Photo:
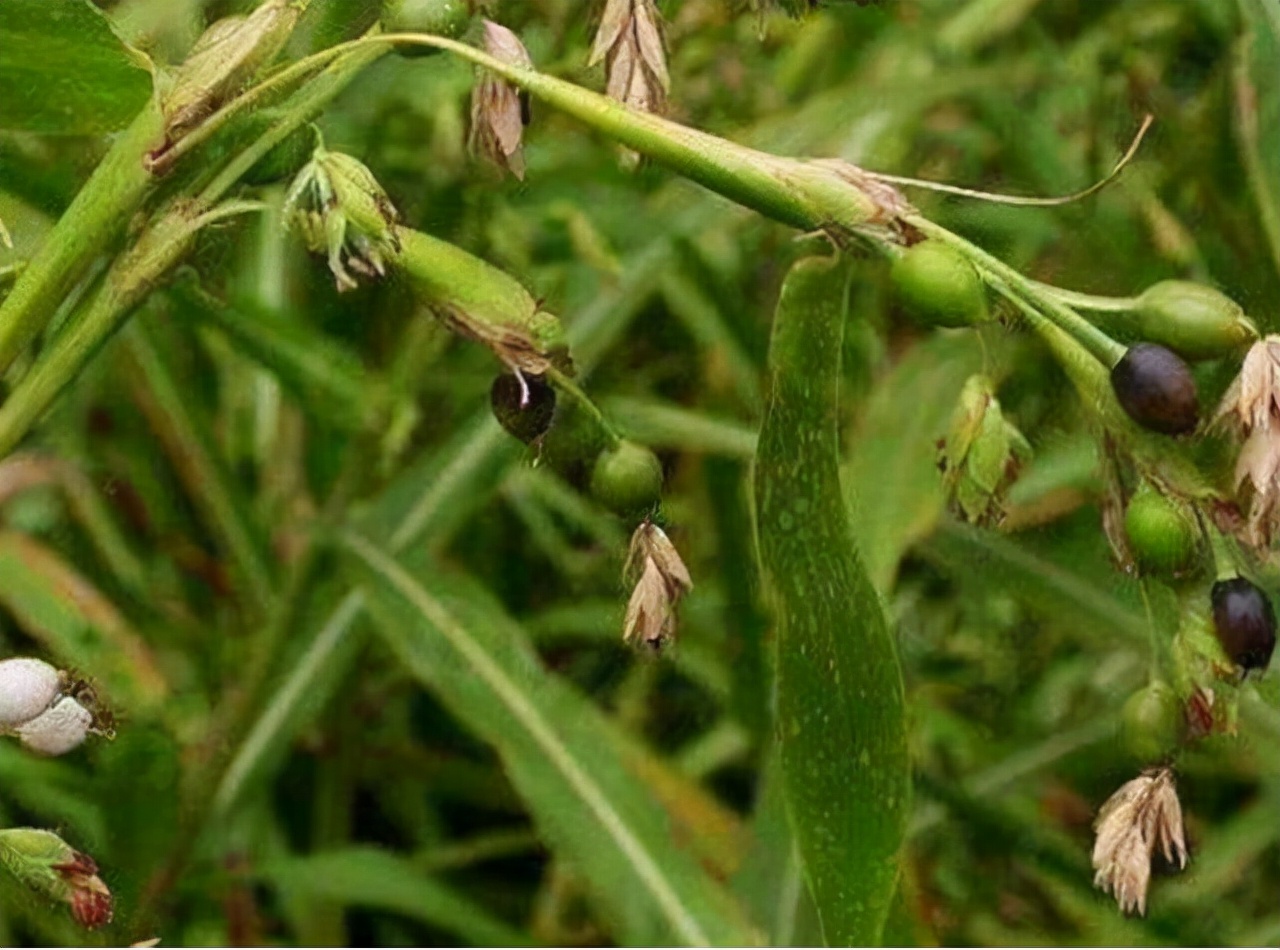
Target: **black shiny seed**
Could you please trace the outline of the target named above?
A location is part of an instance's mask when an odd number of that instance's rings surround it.
[[[1276,621],[1271,602],[1258,587],[1242,576],[1215,583],[1211,591],[1211,598],[1214,626],[1219,641],[1228,657],[1245,670],[1266,668],[1276,645]]]
[[[1137,423],[1147,429],[1169,435],[1184,434],[1195,430],[1198,420],[1198,403],[1195,381],[1187,364],[1171,350],[1157,344],[1140,343],[1131,347],[1111,371],[1111,382],[1118,400],[1128,415]]]
[[[556,404],[555,390],[540,376],[525,374],[523,378],[528,390],[527,402],[522,406],[523,391],[518,377],[512,374],[504,374],[495,378],[491,388],[491,406],[495,417],[505,430],[528,445],[547,431],[551,424]]]

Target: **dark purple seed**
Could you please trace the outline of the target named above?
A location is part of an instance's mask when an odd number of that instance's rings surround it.
[[[1246,670],[1264,668],[1268,665],[1276,644],[1276,621],[1271,602],[1258,587],[1242,576],[1215,583],[1211,591],[1212,612],[1216,635],[1227,656],[1236,664]]]
[[[513,374],[504,374],[495,378],[491,388],[491,406],[495,417],[506,431],[527,444],[532,442],[546,432],[551,424],[556,404],[555,390],[540,376],[525,374],[523,378],[527,391],[527,401],[519,379]]]
[[[1142,427],[1164,434],[1179,435],[1194,431],[1198,422],[1198,403],[1195,381],[1187,364],[1171,350],[1157,344],[1139,343],[1129,348],[1111,372],[1111,382],[1118,400],[1128,415]]]

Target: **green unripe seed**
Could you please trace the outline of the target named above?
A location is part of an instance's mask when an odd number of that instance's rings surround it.
[[[427,33],[458,39],[470,23],[471,13],[467,0],[385,0],[381,21],[384,31],[390,33]],[[427,56],[441,51],[424,45],[397,45],[397,52],[406,57],[413,58]]]
[[[591,481],[591,493],[610,510],[622,516],[640,515],[653,509],[660,501],[663,479],[661,464],[655,454],[647,448],[624,439],[615,447],[601,453],[594,466]]]
[[[1136,692],[1126,701],[1121,714],[1121,738],[1129,754],[1145,765],[1166,760],[1178,746],[1184,735],[1185,718],[1182,705],[1173,689],[1163,682],[1157,681]]]
[[[1130,501],[1125,516],[1125,529],[1130,548],[1139,566],[1145,571],[1164,574],[1172,574],[1186,569],[1191,563],[1197,551],[1199,538],[1195,524],[1183,505],[1145,485]]]
[[[984,285],[973,265],[959,252],[938,241],[926,240],[907,249],[892,265],[890,277],[895,296],[902,307],[915,321],[927,326],[957,328],[980,324],[990,319]]]
[[[1201,360],[1222,357],[1258,339],[1257,329],[1238,304],[1212,287],[1184,280],[1165,280],[1148,287],[1137,299],[1134,314],[1139,335],[1145,339],[1161,343],[1188,359]]]

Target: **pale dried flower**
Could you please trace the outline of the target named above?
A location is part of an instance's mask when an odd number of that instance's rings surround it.
[[[636,530],[632,538],[624,576],[635,583],[625,616],[623,637],[626,642],[641,643],[658,650],[675,635],[677,606],[685,594],[692,590],[693,584],[686,566],[665,532],[651,522],[645,521]]]
[[[1249,506],[1243,539],[1259,548],[1267,547],[1280,525],[1280,336],[1270,335],[1252,346],[1245,357],[1240,373],[1230,386],[1218,411],[1217,419],[1233,422],[1244,440],[1235,469],[1236,490],[1247,487]]]
[[[594,66],[602,60],[606,63],[606,95],[638,110],[654,113],[663,113],[670,84],[663,38],[661,15],[654,0],[607,0],[590,56],[589,65]]]
[[[398,212],[370,170],[352,156],[328,150],[320,143],[314,151],[312,159],[298,173],[285,200],[284,211],[286,223],[299,233],[310,250],[325,254],[339,292],[353,289],[359,285],[354,274],[369,278],[385,276],[385,260],[401,250],[397,230]]]
[[[1096,836],[1092,858],[1096,886],[1112,894],[1123,912],[1145,914],[1152,858],[1158,850],[1168,862],[1184,869],[1187,860],[1182,813],[1171,768],[1148,770],[1119,788],[1101,808],[1094,825]]]
[[[519,178],[524,178],[525,166],[522,145],[523,129],[528,120],[527,102],[520,91],[504,80],[486,71],[473,89],[469,146],[473,152],[487,157]],[[532,61],[525,47],[511,30],[486,19],[484,23],[483,44],[486,52],[503,62],[522,67],[532,67]]]

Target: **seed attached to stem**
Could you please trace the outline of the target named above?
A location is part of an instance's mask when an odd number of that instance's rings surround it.
[[[1144,486],[1131,499],[1125,513],[1125,531],[1129,547],[1137,562],[1145,571],[1162,574],[1175,574],[1187,569],[1198,548],[1197,528],[1183,505],[1149,486]]]
[[[1198,401],[1195,381],[1187,364],[1171,350],[1157,344],[1140,343],[1131,346],[1111,371],[1110,377],[1113,389],[1123,409],[1140,426],[1162,434],[1179,435],[1193,431],[1198,423]]]
[[[891,281],[895,294],[903,308],[913,319],[926,326],[954,328],[976,325],[989,319],[985,287],[973,265],[960,253],[940,241],[926,240],[909,247],[891,266]]]
[[[612,511],[624,517],[639,515],[652,510],[660,501],[663,479],[662,467],[656,455],[646,447],[624,440],[615,447],[602,452],[596,462],[591,476],[591,490],[593,495]]]
[[[1247,672],[1252,669],[1265,669],[1269,663],[1276,644],[1276,619],[1270,600],[1257,586],[1245,578],[1238,576],[1216,582],[1211,591],[1212,612],[1216,635],[1223,649],[1231,661]]]
[[[556,405],[556,391],[540,376],[525,373],[520,377],[514,374],[502,374],[495,378],[490,393],[492,410],[495,417],[505,430],[526,444],[531,443],[545,433],[551,425]]]

